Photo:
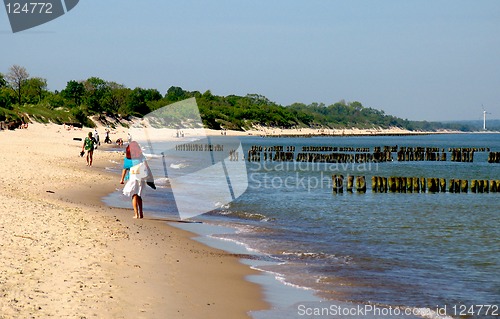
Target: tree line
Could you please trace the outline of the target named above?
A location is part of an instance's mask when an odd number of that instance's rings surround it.
[[[26,68],[14,64],[5,75],[0,72],[0,121],[6,121],[28,117],[59,123],[67,121],[78,121],[87,126],[94,126],[88,117],[94,115],[106,115],[122,118],[133,116],[141,117],[164,106],[189,98],[195,97],[205,127],[215,129],[230,129],[241,130],[250,128],[255,125],[285,128],[318,127],[325,128],[354,127],[362,128],[383,127],[381,128],[398,127],[411,130],[421,130],[454,129],[468,131],[471,127],[461,124],[442,123],[419,121],[411,121],[387,115],[383,111],[363,106],[360,102],[348,102],[342,101],[329,105],[315,103],[309,104],[297,103],[287,106],[280,105],[259,94],[216,96],[209,90],[203,93],[196,91],[188,91],[172,85],[163,95],[158,90],[137,87],[132,89],[118,83],[104,80],[98,77],[91,77],[85,80],[70,80],[62,91],[48,91],[47,80],[39,77],[31,77]]]

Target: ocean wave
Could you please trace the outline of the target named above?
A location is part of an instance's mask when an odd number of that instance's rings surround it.
[[[227,237],[227,234],[212,234],[214,235],[209,235],[208,237],[223,241],[229,242],[243,247],[247,251],[251,254],[258,256],[269,257],[270,259],[270,256],[255,248],[250,247],[249,245],[241,241],[234,238],[231,238]],[[260,258],[258,259],[262,259],[264,258]]]
[[[170,163],[170,168],[177,169],[181,169],[189,166],[188,164],[184,163],[180,163],[176,164],[172,163],[171,165]]]
[[[415,315],[422,316],[423,318],[432,319],[454,319],[454,318],[450,316],[440,315],[434,310],[429,308],[413,308],[399,307],[402,309],[411,309],[412,313]]]
[[[303,286],[289,282],[290,281],[287,281],[285,277],[281,275],[275,275],[275,279],[279,282],[286,286],[289,286],[298,289],[306,290],[315,291],[315,289],[309,287]]]
[[[162,188],[167,187],[169,184],[169,179],[165,177],[155,178],[154,181],[156,186]]]
[[[223,209],[227,209],[231,206],[230,205],[229,203],[216,202],[215,205],[218,208]]]
[[[252,265],[250,268],[273,276],[278,282],[286,286],[292,287],[298,289],[312,291],[316,291],[316,289],[309,287],[293,283],[292,283],[286,279],[285,275],[282,274],[272,270],[266,269],[266,267],[262,265]]]
[[[164,157],[160,154],[159,154],[143,153],[145,157],[149,159],[152,158],[160,158]]]
[[[242,219],[258,221],[267,222],[276,220],[274,219],[276,218],[271,218],[263,214],[257,213],[252,213],[244,211],[238,211],[225,210],[221,211],[216,212],[221,215]],[[226,209],[229,208],[228,206]]]
[[[338,262],[340,261],[340,262],[348,264],[352,261],[352,257],[350,256],[338,256],[334,254],[330,254],[321,252],[288,252],[284,251],[279,253],[278,254],[282,256],[287,256],[296,257],[300,260],[334,260]]]

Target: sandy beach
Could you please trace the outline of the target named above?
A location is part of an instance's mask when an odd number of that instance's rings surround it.
[[[383,129],[382,128],[366,129],[351,128],[325,129],[302,128],[298,129],[285,129],[257,126],[245,131],[227,130],[219,130],[200,128],[194,128],[186,127],[181,129],[163,128],[154,128],[143,122],[135,127],[132,121],[130,132],[134,139],[142,142],[147,141],[166,141],[177,142],[179,137],[192,138],[203,138],[207,136],[222,136],[243,137],[247,136],[270,137],[343,137],[368,136],[412,136],[438,134],[462,134],[465,132],[445,130],[432,132],[430,131],[411,131],[395,127]]]
[[[365,136],[388,135],[414,135],[431,134],[431,132],[411,131],[397,127],[385,128],[387,129],[379,128],[366,129],[352,128],[338,128],[334,129],[324,128],[306,128],[284,129],[260,126],[256,126],[252,129],[244,132],[238,131],[228,131],[228,135],[244,136],[248,135],[268,137],[292,137],[325,136]],[[215,135],[220,134],[220,131],[210,130],[210,134]],[[443,131],[442,133],[451,133],[448,131]]]
[[[3,213],[0,222],[0,318],[244,318],[248,318],[248,312],[267,308],[260,287],[244,279],[255,272],[239,262],[238,256],[207,247],[191,239],[192,234],[168,225],[163,221],[150,219],[134,220],[132,210],[106,207],[101,201],[101,197],[121,187],[118,176],[104,169],[121,162],[123,154],[98,150],[94,154],[94,167],[86,167],[85,159],[78,156],[83,142],[72,140],[76,137],[83,138],[90,129],[68,131],[59,125],[31,124],[27,130],[0,131],[1,161],[4,169],[0,185],[2,191],[0,196]],[[110,138],[126,137],[126,129],[119,129]]]

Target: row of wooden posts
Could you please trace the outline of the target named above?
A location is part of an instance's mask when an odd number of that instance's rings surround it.
[[[474,193],[495,193],[500,192],[500,180],[478,180],[474,179],[470,181],[463,179],[450,179],[448,183],[445,178],[404,177],[388,177],[374,176],[371,178],[372,186],[372,192],[376,192],[385,193],[389,192],[398,193],[425,193],[426,191],[430,193],[446,192],[455,193],[468,193],[470,191]],[[343,175],[332,175],[332,188],[334,193],[343,193],[344,189],[348,192],[355,190],[360,193],[365,193],[367,189],[365,176],[356,176],[348,175],[346,186]]]
[[[249,150],[247,156],[247,160],[251,162],[259,162],[263,159],[264,161],[287,162],[292,162],[294,161],[299,162],[322,163],[357,163],[380,162],[384,162],[393,160],[391,156],[381,152],[377,153],[330,153],[326,154],[320,153],[298,153],[296,157],[294,152],[284,152],[280,151],[276,152],[261,152],[253,150]]]
[[[367,153],[371,151],[369,147],[356,147],[358,148],[350,147],[344,147],[324,146],[303,146],[302,148],[302,152],[363,152]]]
[[[389,161],[391,160],[390,156],[389,158],[383,153],[330,153],[326,154],[316,153],[298,153],[296,159],[297,162],[308,162],[331,163],[359,163],[378,162],[382,162]]]
[[[418,148],[415,150],[401,150],[397,152],[397,160],[400,161],[446,161],[447,159],[446,153],[444,151],[440,153],[439,151],[429,150],[422,148]]]
[[[248,153],[247,160],[251,162],[270,161],[276,161],[280,162],[285,161],[332,163],[356,163],[379,162],[386,162],[393,161],[392,153],[396,152],[397,157],[397,161],[447,161],[447,154],[444,148],[428,147],[400,147],[394,146],[374,147],[373,153],[370,153],[370,148],[337,147],[329,146],[302,146],[302,152],[295,155],[295,146],[266,146],[266,147],[254,145],[249,149]],[[449,148],[448,151],[451,156],[450,160],[454,162],[473,162],[475,152],[480,152],[489,151],[489,148]],[[500,163],[500,152],[490,152],[488,159],[488,163]]]
[[[184,144],[180,144],[175,146],[175,150],[177,151],[192,152],[204,152],[213,151],[220,152],[224,151],[224,145],[222,144],[217,144],[203,143],[205,144],[197,143],[188,143]]]
[[[355,185],[356,191],[361,193],[365,193],[367,188],[366,185],[366,181],[365,176],[356,176],[349,175],[347,178],[347,185],[346,190],[349,192],[353,192],[354,182],[355,180]],[[334,193],[343,193],[344,189],[344,175],[332,175],[332,188]]]
[[[388,152],[360,153],[298,153],[296,157],[294,152],[285,152],[281,151],[275,152],[262,152],[255,150],[249,150],[247,160],[251,162],[260,162],[262,158],[265,161],[287,161],[308,162],[331,163],[353,163],[382,162],[388,162],[392,161],[392,153]],[[397,161],[447,161],[447,153],[431,152],[397,152]],[[458,152],[452,152],[451,161],[458,162],[473,162],[474,158],[474,151],[468,152]],[[500,152],[494,152],[489,154],[488,163],[500,163]]]
[[[488,163],[500,163],[500,152],[490,152],[488,158]]]
[[[294,152],[295,150],[295,146],[286,146],[286,147],[281,145],[271,146],[265,146],[253,145],[250,147],[250,151],[261,152]]]

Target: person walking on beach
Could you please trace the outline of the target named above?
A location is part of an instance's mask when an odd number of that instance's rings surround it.
[[[93,154],[95,143],[96,143],[95,140],[92,135],[92,132],[89,132],[87,137],[86,137],[82,146],[82,152],[87,151],[86,162],[87,162],[87,166],[92,166],[93,158]]]
[[[97,129],[94,129],[94,136],[95,144],[95,148],[96,150],[99,145],[100,147],[100,142],[98,133]]]
[[[134,218],[141,219],[143,218],[143,203],[142,196],[146,183],[155,190],[154,180],[146,160],[138,143],[132,140],[126,148],[126,154],[124,161],[120,184],[124,184],[126,180],[128,180],[123,189],[123,194],[127,196],[131,197],[134,211]]]

